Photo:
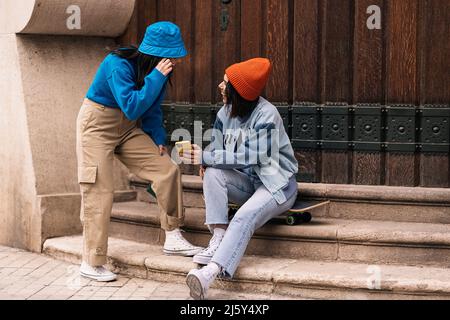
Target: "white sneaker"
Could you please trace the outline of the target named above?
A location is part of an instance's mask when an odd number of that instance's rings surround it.
[[[186,279],[186,283],[190,289],[190,296],[195,300],[203,300],[207,298],[207,293],[210,286],[215,279],[219,271],[219,267],[212,263],[207,266],[200,269],[194,269],[189,272]]]
[[[83,261],[80,267],[80,275],[84,277],[88,278],[101,282],[108,282],[116,280],[117,276],[117,275],[108,270],[103,266],[97,267],[93,267],[84,262]]]
[[[207,248],[204,249],[193,257],[193,262],[201,265],[205,265],[209,264],[211,260],[218,248],[223,238],[223,235],[220,236],[215,234],[211,239]]]
[[[199,253],[203,248],[201,247],[195,246],[190,243],[185,239],[181,233],[180,229],[176,229],[176,230],[168,232],[166,230],[166,238],[163,249],[163,252],[168,255],[173,255],[191,257]]]

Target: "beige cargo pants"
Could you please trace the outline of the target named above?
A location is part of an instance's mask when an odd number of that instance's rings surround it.
[[[160,156],[159,149],[148,135],[136,126],[136,122],[128,120],[119,108],[106,107],[86,99],[81,107],[77,120],[77,144],[78,178],[82,195],[81,212],[84,239],[83,260],[92,266],[100,266],[106,264],[106,259],[110,218],[113,201],[113,160],[115,155],[133,173],[141,178],[152,182],[152,187],[156,194],[159,208],[161,225],[162,229],[170,231],[183,225],[184,217],[180,168],[172,161],[168,155]]]

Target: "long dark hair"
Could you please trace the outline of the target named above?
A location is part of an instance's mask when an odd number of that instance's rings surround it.
[[[229,104],[231,104],[231,108],[230,117],[233,118],[239,117],[243,118],[251,114],[254,110],[258,104],[259,98],[253,101],[249,101],[245,99],[241,96],[230,82],[228,82],[226,88],[225,94],[226,94]]]
[[[124,59],[131,60],[135,60],[136,70],[136,87],[139,91],[142,88],[145,82],[145,78],[148,74],[152,72],[155,67],[156,67],[163,58],[145,54],[140,52],[137,47],[133,46],[128,47],[122,47],[112,50],[111,53],[120,57]],[[169,76],[169,82],[171,86],[172,84],[171,79],[172,73]]]

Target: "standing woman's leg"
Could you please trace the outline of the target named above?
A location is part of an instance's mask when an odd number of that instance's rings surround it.
[[[192,256],[198,253],[202,248],[189,244],[182,236],[179,229],[184,223],[183,193],[180,170],[177,164],[173,162],[169,155],[160,156],[160,151],[151,138],[140,129],[135,129],[123,139],[116,155],[128,168],[132,172],[142,179],[152,182],[152,187],[155,192],[160,212],[160,218],[161,228],[165,230],[166,238],[163,251],[167,254],[175,255]]]
[[[179,167],[172,161],[168,155],[161,156],[158,148],[151,138],[144,133],[141,129],[136,129],[126,137],[117,150],[116,155],[121,162],[133,173],[139,177],[152,183],[152,188],[155,192],[160,212],[161,228],[167,231],[171,231],[183,225],[184,221],[184,213],[182,195],[182,190],[181,175]]]
[[[77,144],[78,178],[82,197],[80,217],[82,222],[84,239],[83,248],[83,262],[93,268],[105,265],[108,246],[108,233],[113,200],[113,168],[114,146],[117,142],[117,135],[112,124],[117,117],[120,111],[98,105],[92,102],[85,101],[80,111],[77,121]],[[99,277],[95,280],[108,281],[116,277],[111,274],[96,275],[92,268],[93,277]]]

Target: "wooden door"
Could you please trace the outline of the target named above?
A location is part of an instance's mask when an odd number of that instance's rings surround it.
[[[450,40],[450,3],[446,0],[162,0],[137,0],[134,16],[126,33],[118,40],[118,44],[139,44],[144,34],[146,26],[155,21],[170,20],[180,25],[189,54],[177,68],[166,102],[170,105],[185,105],[192,109],[193,119],[197,108],[208,106],[213,107],[220,102],[217,86],[221,81],[226,67],[232,63],[258,56],[268,57],[273,62],[273,71],[264,95],[279,108],[285,119],[299,162],[299,181],[323,183],[448,187],[450,179],[448,148],[450,136]]]

